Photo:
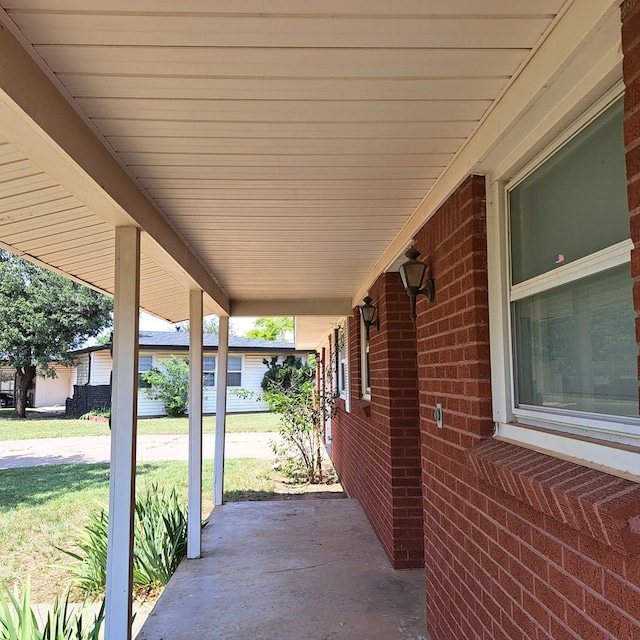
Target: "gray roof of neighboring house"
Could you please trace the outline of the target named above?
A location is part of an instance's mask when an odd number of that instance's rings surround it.
[[[139,343],[140,347],[188,347],[189,343],[189,332],[183,331],[164,332],[162,331],[140,331],[139,335],[140,337]],[[277,341],[272,341],[242,337],[233,336],[229,336],[229,348],[274,349],[286,349],[295,350],[295,344],[291,342]],[[204,347],[218,347],[218,334],[204,333],[203,340]]]
[[[139,331],[139,346],[141,350],[151,350],[186,351],[189,347],[189,332],[183,331]],[[310,350],[296,350],[294,342],[274,341],[234,336],[229,336],[229,351],[286,352],[310,353]],[[218,334],[203,333],[203,349],[218,349]],[[79,354],[108,349],[112,346],[108,343],[93,346],[71,352]]]

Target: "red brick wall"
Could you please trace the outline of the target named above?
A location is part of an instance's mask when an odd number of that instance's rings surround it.
[[[357,315],[349,323],[351,413],[345,413],[343,403],[332,423],[332,457],[347,492],[360,501],[394,567],[399,569],[423,566],[422,504],[420,482],[420,440],[418,422],[416,347],[416,332],[409,316],[409,301],[398,274],[383,274],[371,289],[370,294],[379,313],[380,329],[370,328],[371,402],[362,401],[360,387],[360,336]]]
[[[489,354],[484,178],[471,176],[429,221],[416,237],[416,247],[432,270],[436,288],[435,303],[418,303],[417,338],[422,451],[428,630],[433,640],[455,640],[473,638],[513,640],[517,639],[640,638],[640,564],[636,555],[638,537],[630,535],[629,513],[637,513],[640,488],[634,483],[492,439],[492,426]],[[438,430],[432,414],[437,401],[443,404],[444,428]]]

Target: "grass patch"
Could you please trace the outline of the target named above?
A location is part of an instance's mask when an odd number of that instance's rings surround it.
[[[37,412],[29,411],[27,419],[10,418],[13,409],[0,410],[0,441],[31,439],[109,435],[109,425],[84,420],[40,417]],[[270,413],[255,413],[253,414],[228,414],[226,430],[228,433],[249,432],[277,432],[279,421],[277,415]],[[174,418],[163,417],[161,418],[139,418],[138,423],[138,435],[171,435],[188,433],[188,417]],[[204,416],[203,427],[205,433],[213,433],[215,429],[215,416]]]
[[[0,579],[11,585],[17,583],[24,584],[31,575],[31,589],[34,602],[50,602],[63,592],[70,579],[69,571],[55,565],[68,564],[68,558],[53,546],[69,548],[71,541],[89,521],[89,512],[108,505],[109,466],[105,464],[79,464],[0,470]],[[275,493],[275,481],[271,478],[270,461],[254,459],[229,459],[225,465],[225,501],[270,499]],[[175,461],[138,464],[137,491],[141,493],[152,485],[157,484],[159,488],[175,486],[180,498],[186,502],[187,490],[187,463]],[[207,516],[212,507],[213,461],[205,461],[203,467],[203,514]]]

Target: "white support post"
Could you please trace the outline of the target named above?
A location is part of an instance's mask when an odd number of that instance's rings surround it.
[[[203,295],[201,290],[193,290],[189,292],[190,318],[189,365],[189,449],[188,494],[187,551],[187,558],[192,559],[199,558],[201,554],[202,494],[202,445],[203,375]]]
[[[135,496],[137,407],[138,333],[140,266],[140,238],[139,229],[135,227],[117,227],[115,237],[115,292],[113,346],[111,439],[109,512],[106,593],[106,640],[131,640],[132,604],[133,544],[133,531]]]
[[[224,467],[224,454],[226,423],[227,372],[228,368],[228,352],[229,318],[222,315],[219,319],[219,337],[216,370],[217,397],[216,406],[216,423],[214,465],[214,506],[219,506],[223,504]]]

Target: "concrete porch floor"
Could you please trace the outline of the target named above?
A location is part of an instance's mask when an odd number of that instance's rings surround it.
[[[392,569],[358,502],[354,500],[317,499],[303,501],[231,503],[214,509],[209,523],[203,530],[203,555],[201,559],[183,561],[139,633],[138,640],[426,640],[424,571],[420,570],[396,571]]]

